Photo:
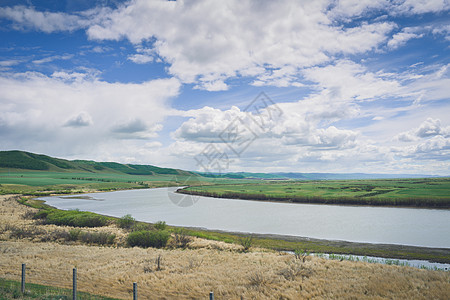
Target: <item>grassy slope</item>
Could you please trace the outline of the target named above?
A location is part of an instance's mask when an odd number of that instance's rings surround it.
[[[101,173],[114,173],[134,175],[193,175],[193,173],[176,169],[164,168],[148,165],[123,164],[112,162],[100,162],[81,160],[76,160],[70,161],[68,160],[55,158],[44,155],[15,150],[13,151],[0,151],[0,169],[4,172],[9,172],[10,169],[47,171],[66,172],[78,172]]]
[[[363,204],[376,205],[396,205],[438,207],[450,207],[450,178],[427,178],[425,179],[395,179],[361,180],[313,181],[293,182],[267,182],[248,184],[216,185],[196,187],[189,187],[181,192],[196,193],[210,196],[258,200],[267,200],[309,203]]]

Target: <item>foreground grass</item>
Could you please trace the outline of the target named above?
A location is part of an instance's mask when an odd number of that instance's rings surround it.
[[[72,290],[43,285],[28,283],[26,285],[25,292],[23,295],[21,292],[21,283],[17,281],[0,278],[0,299],[23,299],[27,300],[29,299],[52,300],[72,299]],[[92,295],[88,293],[81,292],[77,292],[77,298],[81,300],[113,300],[117,298],[104,297],[100,296]]]
[[[138,282],[140,298],[145,299],[205,299],[211,290],[218,299],[309,299],[337,298],[356,299],[392,298],[401,299],[446,299],[450,285],[449,272],[423,270],[407,267],[392,266],[359,262],[328,260],[309,256],[303,261],[289,254],[253,250],[245,253],[231,249],[221,248],[219,244],[210,244],[209,247],[170,250],[149,248],[116,248],[81,245],[65,245],[53,243],[35,243],[24,241],[5,241],[0,244],[0,249],[3,253],[0,258],[2,277],[12,280],[20,278],[20,262],[26,263],[29,274],[27,278],[29,282],[66,288],[71,288],[71,269],[76,265],[78,272],[78,286],[80,291],[123,299],[131,299],[132,282]],[[161,262],[159,268],[156,263],[159,256]]]
[[[440,208],[450,208],[450,178],[427,178],[423,179],[403,179],[359,180],[316,181],[274,182],[262,182],[241,184],[192,186],[179,191],[184,193],[216,197],[256,200],[283,201],[303,203],[347,204],[362,205],[431,207]]]

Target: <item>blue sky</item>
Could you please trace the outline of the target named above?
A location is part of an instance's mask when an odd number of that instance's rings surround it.
[[[122,1],[7,1],[0,2],[0,150],[20,149],[64,158],[137,163],[204,171],[409,173],[450,175],[450,102],[449,55],[450,31],[449,4],[448,0],[294,1]],[[207,149],[216,151],[216,157],[227,157],[226,161],[209,160],[209,165],[198,164],[198,157],[205,156]],[[259,105],[259,111],[245,109],[252,103]],[[241,151],[233,151],[240,142]],[[255,120],[265,120],[261,127]],[[233,133],[233,140],[223,138]]]

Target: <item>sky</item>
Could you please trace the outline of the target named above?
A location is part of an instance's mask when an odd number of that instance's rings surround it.
[[[228,1],[68,0],[0,0],[0,150],[22,150],[63,158],[153,165],[208,172],[307,172],[415,174],[450,175],[450,2],[446,0],[360,0],[270,1],[232,0]]]

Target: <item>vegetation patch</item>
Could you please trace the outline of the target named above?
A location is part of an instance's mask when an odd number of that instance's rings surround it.
[[[66,211],[52,209],[50,210],[46,210],[39,213],[36,215],[42,216],[46,224],[63,225],[67,226],[80,227],[101,227],[107,225],[107,218],[90,212],[84,212],[76,210],[72,210]]]
[[[361,180],[308,181],[274,182],[210,185],[188,187],[177,191],[181,193],[213,197],[265,201],[280,201],[298,203],[334,204],[357,205],[386,206],[410,206],[417,207],[450,208],[450,178],[426,178],[421,180],[415,179]]]
[[[166,231],[151,231],[145,230],[143,231],[138,231],[132,232],[128,235],[127,240],[128,245],[132,247],[136,246],[146,248],[150,247],[159,248],[165,247],[171,235]]]

